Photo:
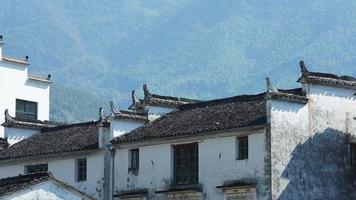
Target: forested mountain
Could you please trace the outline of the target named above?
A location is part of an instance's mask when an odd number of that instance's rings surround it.
[[[201,99],[206,99],[237,95],[243,93],[252,93],[265,91],[265,77],[269,76],[277,87],[294,87],[299,74],[298,62],[302,58],[311,70],[315,70],[356,76],[356,1],[336,0],[293,1],[289,0],[232,0],[228,1],[202,0],[174,0],[170,1],[154,0],[125,0],[115,1],[103,0],[91,1],[3,0],[0,3],[0,33],[4,35],[5,44],[4,54],[20,57],[30,56],[30,73],[40,75],[52,74],[53,80],[51,95],[51,116],[52,120],[79,121],[96,119],[98,107],[112,99],[123,108],[127,107],[132,89],[141,89],[142,83],[147,83],[154,92],[163,94]]]

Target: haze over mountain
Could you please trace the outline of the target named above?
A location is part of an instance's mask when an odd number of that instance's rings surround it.
[[[301,1],[281,0],[270,1],[264,0],[215,1],[211,0],[185,0],[163,1],[159,0],[83,1],[52,1],[42,0],[30,1],[2,0],[0,8],[0,33],[4,35],[5,44],[4,54],[19,57],[30,56],[30,73],[37,75],[52,74],[53,80],[51,95],[51,120],[80,121],[96,119],[98,108],[112,100],[122,108],[126,108],[130,100],[130,90],[135,89],[141,92],[142,83],[147,83],[150,89],[156,93],[199,99],[218,98],[246,93],[261,92],[265,90],[265,77],[269,76],[277,87],[297,87],[296,81],[300,74],[298,66],[299,60],[303,59],[310,70],[321,71],[356,76],[356,1],[328,0]]]

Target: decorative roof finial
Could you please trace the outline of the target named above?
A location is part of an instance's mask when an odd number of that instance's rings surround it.
[[[309,72],[306,67],[303,60],[300,61],[300,66],[302,74],[303,75],[307,75],[308,71]]]
[[[132,96],[131,94],[132,98],[132,102],[134,105],[138,105],[140,102],[140,101],[135,94],[135,90],[132,90]]]
[[[266,78],[267,86],[267,92],[270,93],[270,92],[277,93],[279,92],[277,88],[273,86],[271,82],[269,77]]]
[[[146,84],[143,84],[143,89],[145,97],[148,96],[150,96],[151,95],[148,89]]]
[[[110,100],[109,105],[110,103],[110,107],[112,114],[116,114],[120,112],[120,111],[117,110],[112,100],[111,102]]]
[[[99,110],[99,121],[102,121],[104,118],[103,107],[100,107]]]
[[[10,115],[7,108],[6,110],[5,108],[5,114],[4,112],[5,116],[5,121],[12,121],[13,119]]]

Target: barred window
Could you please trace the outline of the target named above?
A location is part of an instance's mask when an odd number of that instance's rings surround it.
[[[42,172],[47,172],[48,170],[48,165],[47,163],[45,164],[41,164],[29,165],[25,166],[25,174],[37,173]]]
[[[16,118],[25,119],[36,120],[37,118],[37,102],[26,101],[24,100],[16,99]]]
[[[198,144],[196,143],[190,143],[192,144],[175,145],[174,148],[174,184],[179,185],[194,184],[198,183]]]
[[[137,171],[139,168],[139,149],[131,149],[129,152],[129,161],[130,159],[129,171]]]
[[[77,164],[77,181],[86,181],[87,177],[87,161],[84,157],[84,159],[77,159],[76,166]]]
[[[238,154],[237,159],[240,160],[248,159],[248,136],[241,136],[243,137],[238,137],[237,140],[237,148]]]

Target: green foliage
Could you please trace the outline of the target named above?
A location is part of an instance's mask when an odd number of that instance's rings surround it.
[[[77,121],[96,119],[98,108],[112,99],[125,109],[129,103],[131,89],[141,89],[142,83],[147,83],[154,92],[172,95],[203,99],[215,98],[265,91],[264,77],[269,76],[277,87],[295,87],[299,73],[298,62],[303,58],[311,70],[323,71],[356,76],[356,34],[356,5],[354,1],[339,0],[331,1],[319,0],[311,1],[303,0],[299,1],[281,0],[272,1],[262,0],[223,1],[187,0],[168,1],[152,0],[134,1],[130,0],[116,1],[49,1],[45,0],[29,1],[2,0],[0,8],[0,27],[6,43],[5,54],[23,57],[29,54],[31,64],[29,73],[40,74],[51,73],[54,79],[51,95],[51,116],[54,120]]]

